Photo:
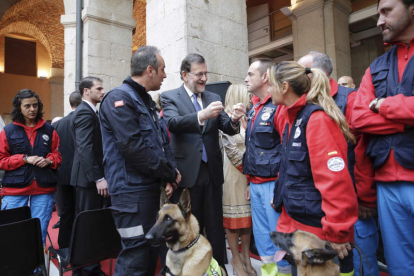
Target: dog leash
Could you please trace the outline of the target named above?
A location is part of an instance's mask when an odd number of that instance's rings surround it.
[[[175,251],[174,251],[170,249],[171,251],[175,253],[179,253],[187,250],[193,246],[197,243],[200,237],[200,234],[198,234],[196,238],[186,246]],[[158,276],[165,275],[166,275],[166,273],[170,274],[172,276],[176,276],[176,275],[172,273],[167,265],[164,265],[164,266],[159,273]]]
[[[371,276],[373,276],[373,274],[372,274],[369,262],[365,254],[361,248],[356,244],[352,243],[350,243],[351,247],[357,250],[358,253],[360,257],[360,276],[363,276],[364,274],[363,264],[363,260],[364,258],[368,266],[369,271]]]

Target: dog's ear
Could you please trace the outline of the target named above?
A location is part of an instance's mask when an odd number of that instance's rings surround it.
[[[315,264],[321,264],[337,256],[337,252],[335,251],[331,248],[318,248],[316,249],[310,249],[303,251],[302,252],[302,260],[308,262],[306,263]]]
[[[191,212],[191,201],[189,191],[188,189],[184,189],[180,197],[178,205],[181,210],[184,217],[186,219],[190,216]]]
[[[168,204],[170,203],[165,191],[163,187],[161,187],[160,192],[161,192],[160,197],[160,209],[164,206],[162,205]]]

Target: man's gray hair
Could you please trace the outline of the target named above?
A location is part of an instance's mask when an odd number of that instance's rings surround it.
[[[312,51],[308,53],[313,57],[313,63],[312,67],[321,69],[329,78],[333,70],[333,64],[332,60],[327,54],[315,51]]]
[[[160,54],[160,52],[158,48],[154,46],[142,46],[134,53],[131,59],[131,76],[142,76],[143,72],[147,69],[148,66],[151,66],[158,72],[159,63],[157,59],[156,54]]]

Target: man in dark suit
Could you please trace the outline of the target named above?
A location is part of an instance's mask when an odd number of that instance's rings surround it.
[[[69,245],[72,227],[75,216],[75,188],[70,185],[72,167],[74,155],[75,147],[73,138],[72,119],[74,111],[80,104],[82,101],[79,91],[74,91],[69,95],[69,100],[72,110],[69,114],[60,120],[53,124],[60,138],[60,143],[59,150],[62,156],[62,161],[61,165],[58,169],[59,176],[58,178],[57,189],[55,196],[57,207],[60,213],[60,220],[58,242],[60,248],[67,248]]]
[[[82,79],[79,85],[79,89],[82,96],[82,102],[73,113],[72,126],[74,134],[75,149],[71,177],[71,185],[76,186],[76,214],[83,211],[87,210],[102,209],[104,202],[104,198],[109,196],[107,185],[104,175],[103,158],[102,139],[99,120],[96,105],[101,102],[104,95],[104,90],[101,79],[89,76]],[[89,275],[104,275],[100,269],[100,265],[94,265],[83,268],[82,276]]]
[[[162,93],[161,98],[163,113],[163,117],[167,124],[171,137],[171,148],[182,176],[178,190],[173,193],[173,197],[176,202],[184,188],[190,188],[192,212],[199,221],[201,233],[205,227],[207,237],[213,247],[213,256],[223,268],[225,261],[225,245],[223,223],[222,200],[222,185],[224,181],[223,172],[222,154],[219,145],[219,138],[218,129],[222,130],[225,134],[233,135],[239,132],[239,120],[246,111],[246,107],[241,104],[235,105],[231,118],[225,113],[219,95],[205,90],[207,78],[207,68],[204,57],[197,54],[189,54],[182,62],[180,72],[184,84],[179,88]]]

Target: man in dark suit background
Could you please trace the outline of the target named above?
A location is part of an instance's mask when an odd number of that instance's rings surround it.
[[[225,245],[223,223],[222,198],[223,170],[222,155],[219,145],[219,138],[218,129],[222,130],[225,134],[233,135],[239,132],[239,120],[246,111],[246,107],[241,104],[235,105],[231,118],[225,113],[219,95],[205,90],[208,72],[205,60],[200,54],[189,54],[182,62],[180,72],[184,84],[179,88],[162,93],[161,98],[163,117],[167,124],[171,137],[171,148],[182,176],[178,190],[173,193],[173,200],[177,202],[183,188],[189,188],[191,198],[192,212],[199,221],[201,234],[205,228],[207,237],[213,247],[213,256],[223,268],[225,260]]]
[[[82,101],[79,91],[74,91],[69,95],[69,100],[72,111],[66,116],[53,124],[60,138],[60,143],[59,150],[62,156],[62,161],[61,165],[58,169],[59,176],[58,177],[57,189],[55,196],[57,207],[60,213],[60,221],[58,243],[60,248],[67,248],[69,245],[72,226],[75,216],[75,188],[70,185],[72,167],[74,155],[75,147],[73,138],[72,119],[74,111],[80,104]]]
[[[102,209],[104,203],[104,198],[109,196],[107,185],[104,175],[103,158],[102,139],[99,120],[96,105],[101,102],[104,95],[104,90],[101,79],[89,76],[82,79],[79,85],[80,93],[82,97],[82,102],[73,113],[72,126],[74,134],[75,149],[71,177],[71,185],[76,186],[76,214],[86,210]],[[105,275],[100,269],[100,264],[86,267],[82,269],[82,276],[89,275]],[[78,271],[73,273],[77,276]]]

